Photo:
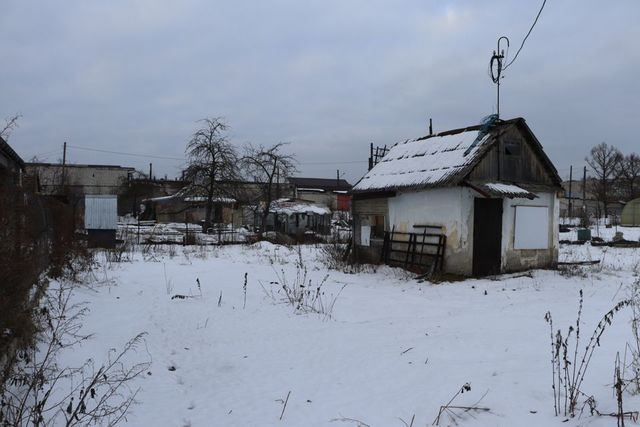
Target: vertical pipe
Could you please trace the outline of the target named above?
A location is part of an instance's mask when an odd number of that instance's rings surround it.
[[[371,170],[373,167],[373,143],[371,143],[370,146],[370,154],[369,161],[368,170]]]
[[[573,216],[572,215],[572,196],[573,198],[572,191],[572,166],[570,166],[569,186],[569,195],[568,210],[570,221]]]
[[[67,144],[66,140],[63,144],[63,154],[62,167],[61,186],[64,187],[66,179],[66,158],[67,148]]]
[[[587,226],[586,221],[587,214],[586,207],[586,175],[587,169],[584,165],[583,172],[582,195],[582,212],[585,224],[582,225]]]

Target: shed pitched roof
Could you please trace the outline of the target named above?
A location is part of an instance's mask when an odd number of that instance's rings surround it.
[[[522,118],[517,118],[506,121],[497,121],[488,125],[478,125],[439,133],[397,143],[389,151],[353,188],[354,192],[365,192],[393,190],[403,188],[418,188],[447,186],[460,184],[472,169],[476,166],[483,156],[497,141],[497,131],[502,125],[517,124],[523,126],[533,143],[535,149],[559,186],[560,179],[555,168],[542,150],[541,146]]]

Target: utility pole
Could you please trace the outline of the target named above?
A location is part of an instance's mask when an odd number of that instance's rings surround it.
[[[64,187],[66,179],[66,158],[67,148],[67,144],[66,140],[63,144],[63,151],[62,168],[62,172],[61,181],[62,179],[61,185],[64,190]]]
[[[572,191],[572,165],[570,166],[569,183],[569,193],[568,212],[570,220],[571,222],[572,214],[572,200],[573,196]]]
[[[153,179],[152,170],[152,163],[149,163],[149,179],[151,180]]]
[[[505,57],[504,50],[501,46],[501,42],[504,40],[506,43],[508,50],[509,46],[509,38],[503,36],[498,39],[497,44],[497,49],[493,51],[490,63],[490,73],[492,81],[497,85],[496,107],[497,111],[496,112],[499,119],[500,113],[500,81],[502,77],[503,65],[503,61]],[[493,68],[495,63],[495,69]]]
[[[587,212],[586,211],[586,178],[587,168],[588,167],[584,166],[583,173],[582,194],[582,208],[583,220],[584,218],[586,223]]]
[[[275,195],[276,193],[276,199],[280,199],[281,195],[279,179],[280,175],[280,171],[279,168],[275,167],[277,166],[277,159],[274,159],[274,165],[276,173],[276,190]],[[294,197],[298,198],[297,197],[297,192],[296,190],[296,194]]]
[[[429,118],[429,136],[432,136],[433,135],[432,118]]]
[[[337,169],[337,173],[336,178],[337,179],[336,184],[339,189],[340,185],[340,173],[339,169]]]

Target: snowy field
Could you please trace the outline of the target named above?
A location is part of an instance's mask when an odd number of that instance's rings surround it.
[[[383,267],[353,274],[326,269],[317,246],[301,246],[301,255],[313,291],[321,282],[326,314],[301,313],[282,301],[281,283],[293,283],[300,270],[297,250],[264,242],[252,245],[215,247],[155,247],[151,253],[135,253],[131,262],[107,263],[102,256],[92,284],[78,289],[75,299],[86,302],[90,310],[84,322],[84,332],[96,334],[93,339],[63,356],[61,364],[76,364],[89,357],[99,359],[112,347],[118,348],[139,332],[147,332],[145,349],[133,355],[132,360],[152,362],[147,374],[137,379],[140,392],[127,424],[134,426],[405,426],[431,425],[440,409],[467,382],[472,389],[458,396],[451,405],[487,407],[490,411],[458,412],[458,426],[616,426],[616,419],[589,415],[589,411],[564,423],[565,417],[554,417],[549,328],[543,317],[550,310],[557,329],[575,324],[580,290],[584,290],[583,335],[588,336],[605,312],[630,294],[630,286],[636,278],[640,250],[563,245],[561,260],[603,259],[600,265],[581,269],[569,275],[554,271],[535,271],[530,275],[513,275],[500,278],[435,284],[416,281],[402,270]],[[595,397],[600,413],[614,412],[617,406],[611,388],[616,351],[624,354],[626,343],[631,340],[630,309],[624,309],[605,332],[590,364],[581,390]],[[640,398],[625,394],[625,410],[640,410]],[[456,425],[445,415],[439,425]],[[244,279],[247,274],[245,303]]]
[[[611,241],[617,232],[621,232],[625,240],[637,241],[640,240],[640,227],[633,227],[613,226],[610,228],[603,226],[591,226],[590,228],[593,237],[599,237],[607,241]],[[560,233],[559,240],[569,240],[573,241],[577,240],[577,227],[568,232]]]

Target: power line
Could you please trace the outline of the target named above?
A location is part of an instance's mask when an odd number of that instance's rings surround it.
[[[180,158],[168,156],[163,156],[147,154],[135,153],[107,150],[88,147],[83,147],[72,145],[68,145],[68,147],[77,149],[81,150],[99,152],[113,154],[130,156],[139,157],[160,159],[185,161],[185,158]]]
[[[60,153],[62,151],[59,149],[55,149],[57,150],[53,150],[45,152],[34,154],[34,157],[47,156],[51,156],[51,155]]]
[[[532,31],[536,24],[546,4],[547,0],[543,0],[542,4],[536,16],[534,21],[526,35],[523,40],[520,47],[519,48],[514,57],[507,65],[503,67],[503,70],[505,70],[515,61]]]
[[[98,152],[112,154],[123,155],[137,157],[150,158],[170,160],[176,160],[185,161],[185,158],[180,158],[168,156],[146,154],[138,153],[134,153],[118,151],[108,150],[90,147],[84,147],[72,145],[67,145],[68,147],[80,150]],[[344,164],[348,164],[367,163],[367,160],[361,161],[356,160],[354,161],[337,161],[315,162],[300,162],[299,165],[323,165]]]
[[[365,163],[369,163],[367,162],[369,161],[366,160],[362,161],[337,161],[317,162],[301,162],[298,164],[305,165],[322,165],[343,164],[352,164]]]

